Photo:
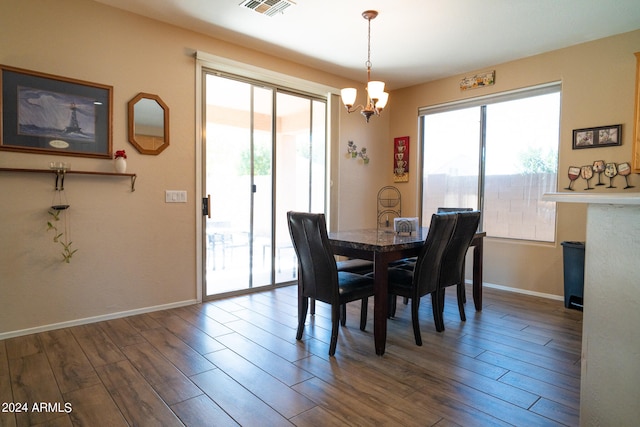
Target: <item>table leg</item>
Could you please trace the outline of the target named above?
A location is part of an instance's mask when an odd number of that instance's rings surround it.
[[[374,337],[376,354],[382,356],[385,352],[387,328],[388,301],[388,260],[384,253],[375,252],[374,257],[374,279],[375,283],[374,308]]]
[[[476,311],[482,311],[482,295],[483,273],[483,238],[478,238],[474,246],[473,263],[473,298]]]

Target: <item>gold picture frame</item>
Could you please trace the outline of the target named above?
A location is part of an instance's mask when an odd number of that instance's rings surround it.
[[[17,151],[32,153],[77,156],[112,159],[112,110],[113,90],[111,86],[2,65],[0,65],[0,150]]]
[[[632,173],[640,173],[640,52],[636,52],[634,55],[636,56],[636,78],[635,101],[634,124],[634,130],[632,148]]]

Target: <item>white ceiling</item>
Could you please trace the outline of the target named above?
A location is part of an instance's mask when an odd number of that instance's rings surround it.
[[[640,28],[640,1],[636,0],[313,0],[295,0],[297,5],[289,7],[281,14],[270,17],[240,6],[242,0],[94,0],[99,2],[255,49],[356,80],[366,81],[365,63],[367,55],[367,22],[360,14],[367,9],[378,10],[380,14],[371,24],[371,45],[372,79],[385,81],[390,90],[457,74],[479,71],[496,64],[633,30]]]

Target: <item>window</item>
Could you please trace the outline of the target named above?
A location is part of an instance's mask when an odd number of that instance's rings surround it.
[[[541,200],[543,193],[557,190],[557,153],[559,141],[560,84],[553,84],[521,91],[420,110],[423,148],[422,216],[424,222],[440,207],[471,207],[482,211],[482,228],[488,236],[539,241],[553,241],[555,234],[555,203]]]

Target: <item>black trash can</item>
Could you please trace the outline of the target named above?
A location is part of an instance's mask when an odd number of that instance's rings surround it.
[[[571,308],[581,310],[583,309],[584,279],[585,249],[585,242],[566,241],[561,243],[563,247],[564,288],[564,304],[566,308]]]

